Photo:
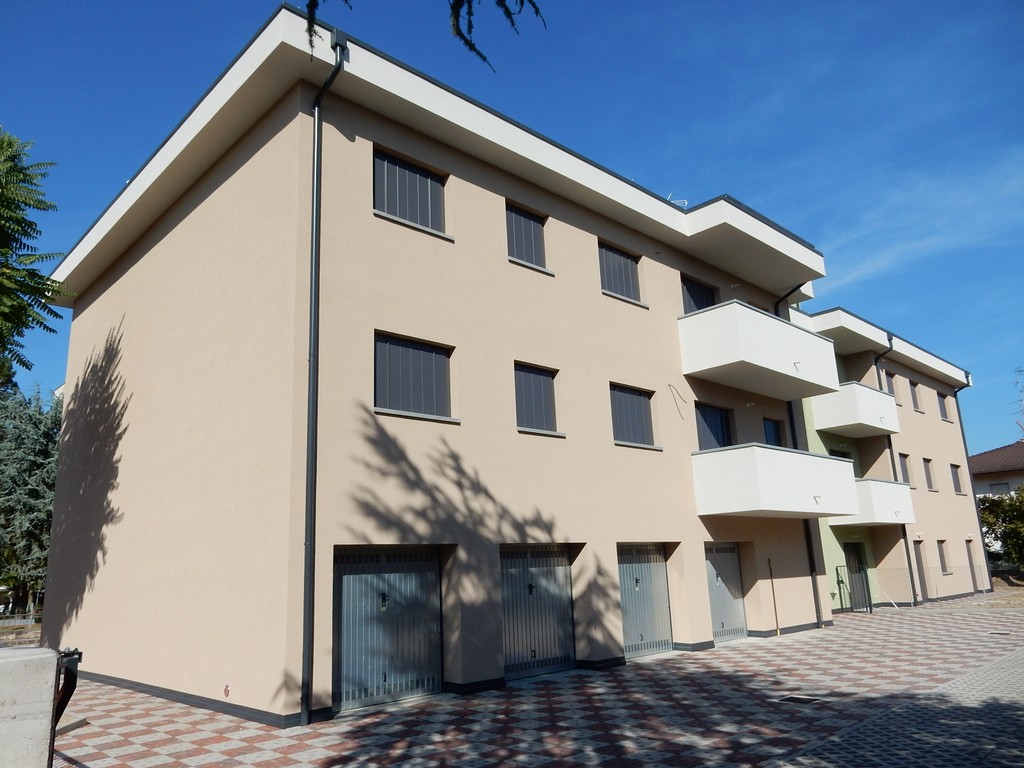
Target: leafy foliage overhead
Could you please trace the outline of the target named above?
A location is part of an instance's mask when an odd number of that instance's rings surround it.
[[[489,60],[474,40],[476,7],[484,0],[448,0],[450,25],[452,33],[466,48],[491,67]],[[499,10],[512,30],[518,34],[517,17],[527,9],[531,10],[536,18],[546,27],[546,23],[536,0],[493,0],[494,4]],[[307,31],[311,48],[316,34],[315,28],[317,12],[321,4],[321,0],[308,0],[306,4],[307,16]],[[351,7],[351,0],[343,0],[346,6]]]
[[[0,127],[0,384],[9,384],[13,363],[29,370],[33,366],[23,353],[22,339],[26,331],[36,328],[54,332],[47,321],[59,318],[59,314],[46,302],[55,295],[68,295],[61,284],[42,274],[33,266],[37,263],[55,258],[60,254],[39,254],[31,242],[40,236],[40,228],[30,216],[33,211],[51,211],[56,206],[45,198],[40,184],[48,174],[51,163],[30,163],[27,157],[31,144],[21,141]]]

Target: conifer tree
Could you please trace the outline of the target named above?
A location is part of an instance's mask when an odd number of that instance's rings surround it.
[[[0,393],[0,584],[11,589],[14,610],[25,611],[31,603],[33,594],[44,587],[49,542],[62,406],[59,397],[47,406],[37,391],[27,398],[14,386]]]

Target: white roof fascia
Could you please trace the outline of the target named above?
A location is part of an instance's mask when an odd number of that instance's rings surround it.
[[[829,329],[840,328],[864,341],[860,351],[872,351],[879,355],[889,348],[889,336],[886,330],[863,319],[842,308],[836,308],[812,315],[794,309],[805,317],[799,323],[809,323],[809,328],[827,336]],[[892,351],[884,356],[954,387],[971,386],[972,382],[969,372],[900,337],[892,335]]]
[[[824,276],[823,258],[819,253],[724,199],[688,212],[593,163],[354,40],[348,39],[345,65],[331,92],[391,115],[417,115],[409,124],[454,146],[683,251],[688,237],[722,225],[734,228],[798,264],[801,275]],[[304,15],[289,7],[281,8],[97,220],[52,274],[75,291],[85,288],[150,226],[228,147],[296,81],[323,82],[334,60],[329,45],[316,45],[311,61]],[[809,283],[793,301],[812,295]],[[330,28],[320,27],[320,35],[329,39]]]
[[[199,138],[204,139],[212,123],[223,116],[230,102],[239,95],[262,67],[283,49],[301,51],[309,63],[308,41],[304,26],[294,23],[295,15],[283,9],[275,15],[120,193],[53,272],[52,278],[67,282],[74,291],[84,279],[88,285],[108,264],[104,258],[98,268],[88,269],[89,275],[80,277],[75,273],[84,268],[86,259],[95,259],[100,253],[111,250],[117,252],[105,254],[112,260],[126,248],[236,139],[236,135],[226,130],[221,141],[211,141],[200,147]],[[296,81],[294,71],[281,73],[279,79],[284,88]],[[265,88],[267,109],[282,93]],[[330,49],[318,51],[316,56],[330,65]],[[237,119],[250,121],[240,128],[244,131],[251,123],[250,117],[239,114]],[[185,177],[183,186],[174,182],[178,173]],[[134,216],[139,226],[127,226]],[[320,71],[311,62],[310,67]]]

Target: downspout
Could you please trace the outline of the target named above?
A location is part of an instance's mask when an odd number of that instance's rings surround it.
[[[969,455],[967,450],[966,437],[963,424],[958,397],[960,392],[970,386],[972,381],[971,375],[969,371],[964,371],[966,375],[966,383],[962,386],[955,388],[953,397],[956,404],[957,413],[960,430],[965,451],[965,455]],[[977,503],[977,495],[973,483],[973,479],[968,466],[967,469],[968,482],[970,487],[970,491],[974,500],[974,505],[978,523],[979,535],[981,535],[981,525],[980,510]],[[983,536],[982,537],[980,546],[985,567],[985,572],[988,576],[989,585],[987,590],[982,590],[989,592],[993,590],[991,579],[991,571]]]
[[[302,661],[300,691],[300,725],[308,725],[311,721],[311,691],[313,667],[314,596],[315,576],[316,498],[318,427],[318,372],[321,203],[322,171],[322,101],[342,68],[345,45],[337,30],[331,29],[331,46],[335,53],[335,63],[331,72],[320,88],[313,102],[313,118],[314,122],[311,215],[309,332],[308,359],[307,422],[304,548],[303,599],[302,616]]]
[[[816,625],[819,629],[824,627],[818,582],[818,574],[817,561],[815,556],[812,524],[810,518],[804,518],[803,523],[806,549],[810,573],[816,620]],[[800,450],[799,434],[796,427],[795,408],[793,401],[787,401],[787,415],[789,421],[792,445],[794,449]],[[801,283],[795,286],[774,303],[774,314],[781,319],[782,315],[781,308],[784,302],[805,284]]]
[[[901,530],[911,591],[911,606],[918,605],[917,597],[918,593],[914,571],[914,562],[911,552],[911,548],[906,524],[902,524]],[[887,332],[888,348],[874,357],[874,363],[879,391],[887,391],[884,384],[883,371],[880,363],[882,359],[894,351],[894,336],[891,332]],[[890,461],[893,481],[900,482],[897,458],[891,435],[886,435],[886,442]]]

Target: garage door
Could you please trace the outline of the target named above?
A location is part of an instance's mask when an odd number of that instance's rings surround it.
[[[672,650],[672,641],[666,561],[663,546],[659,544],[619,544],[618,549],[618,560],[625,655],[627,659],[640,656]]]
[[[500,553],[501,559],[505,662],[504,671],[506,679],[516,679],[574,668],[575,663],[570,568],[566,547],[555,545],[502,545]]]
[[[350,709],[441,691],[441,622],[438,551],[436,547],[396,547],[336,547],[335,552],[335,668],[334,709]]]
[[[721,642],[746,637],[745,613],[743,599],[743,592],[738,550],[735,544],[716,544],[705,544],[706,562],[714,642]]]

